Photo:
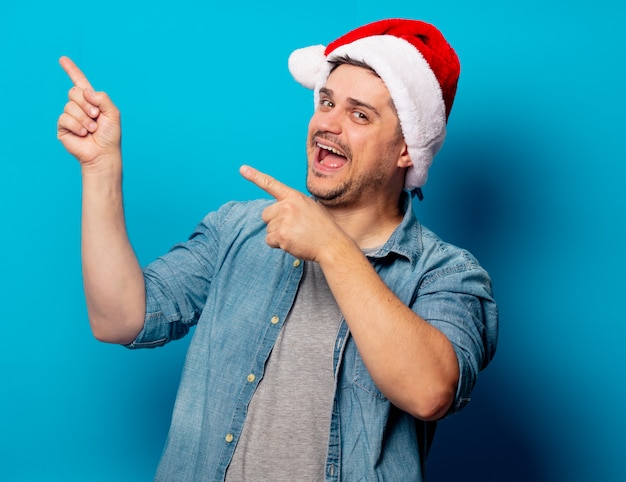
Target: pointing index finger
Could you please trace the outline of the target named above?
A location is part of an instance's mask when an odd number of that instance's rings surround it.
[[[240,166],[240,172],[243,177],[256,185],[279,201],[283,200],[290,194],[297,191],[278,181],[272,177],[247,165]]]
[[[60,65],[70,78],[75,86],[79,87],[83,89],[89,88],[93,89],[90,83],[86,77],[83,73],[69,57],[64,56],[59,59]]]

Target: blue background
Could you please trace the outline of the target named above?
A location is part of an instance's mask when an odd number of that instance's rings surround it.
[[[362,23],[391,16],[418,18],[434,23],[444,32],[461,57],[462,73],[446,144],[434,164],[418,213],[423,222],[449,241],[469,248],[492,274],[501,312],[501,337],[496,359],[482,375],[467,410],[441,423],[430,461],[431,481],[626,481],[624,438],[626,434],[624,320],[626,204],[624,200],[625,161],[624,14],[618,1],[430,2],[362,0],[310,4],[279,1],[205,2],[196,1],[104,2],[3,0],[0,9],[0,110],[1,318],[0,479],[8,481],[151,481],[165,438],[188,340],[158,350],[134,352],[95,341],[89,332],[82,291],[79,253],[80,168],[56,140],[56,120],[64,106],[70,83],[56,61],[61,54],[73,57],[98,89],[107,91],[123,112],[127,219],[131,238],[143,264],[187,236],[200,218],[226,200],[255,198],[263,194],[240,178],[237,166],[247,162],[302,190],[306,125],[313,108],[312,94],[292,80],[286,68],[287,55],[295,48],[329,41]]]

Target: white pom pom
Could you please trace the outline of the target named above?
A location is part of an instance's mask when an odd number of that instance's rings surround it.
[[[325,46],[321,45],[314,45],[293,51],[289,57],[288,62],[288,68],[294,79],[305,87],[311,89],[315,87],[316,80],[321,68],[326,60],[324,54]]]

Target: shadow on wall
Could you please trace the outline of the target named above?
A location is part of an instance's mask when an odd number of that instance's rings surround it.
[[[507,383],[494,379],[480,380],[474,392],[471,403],[460,413],[440,422],[427,465],[427,480],[439,482],[457,481],[472,482],[546,482],[546,462],[538,451],[536,444],[528,438],[528,427],[519,426],[524,422],[507,408],[513,406],[503,400],[503,388]]]
[[[523,139],[516,139],[510,135],[489,126],[480,131],[469,130],[455,134],[454,143],[450,143],[432,165],[425,191],[425,200],[423,206],[418,204],[416,211],[419,219],[447,241],[467,249],[474,254],[487,269],[495,274],[504,268],[512,250],[517,249],[523,236],[528,234],[524,226],[532,220],[537,203],[527,204],[528,196],[536,196],[543,186],[538,186],[536,172],[542,172],[541,166],[532,164],[538,162],[535,155],[528,151]],[[514,133],[521,129],[509,129]],[[534,192],[529,193],[530,186]]]
[[[488,125],[458,133],[442,159],[437,160],[426,195],[432,197],[423,208],[418,208],[418,217],[445,240],[466,248],[476,256],[492,277],[495,296],[500,308],[500,335],[498,348],[492,364],[480,374],[470,404],[460,413],[442,421],[439,425],[427,466],[428,480],[439,482],[455,481],[474,482],[545,482],[546,464],[527,422],[516,415],[517,402],[510,398],[515,391],[511,384],[515,377],[511,372],[518,364],[513,359],[510,334],[518,329],[519,321],[511,317],[518,302],[514,286],[505,286],[515,282],[517,269],[516,253],[523,249],[529,223],[535,216],[536,203],[527,204],[528,186],[533,186],[533,195],[541,195],[542,186],[537,186],[533,173],[542,172],[536,157],[529,152],[523,139],[515,139],[513,134],[524,131],[510,126],[495,127]]]

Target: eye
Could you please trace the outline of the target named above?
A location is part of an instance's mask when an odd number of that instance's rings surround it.
[[[319,103],[320,107],[321,107],[327,110],[334,108],[335,105],[333,101],[327,98],[321,98]]]
[[[352,112],[352,115],[358,122],[365,123],[369,121],[369,118],[364,112],[356,110]]]

